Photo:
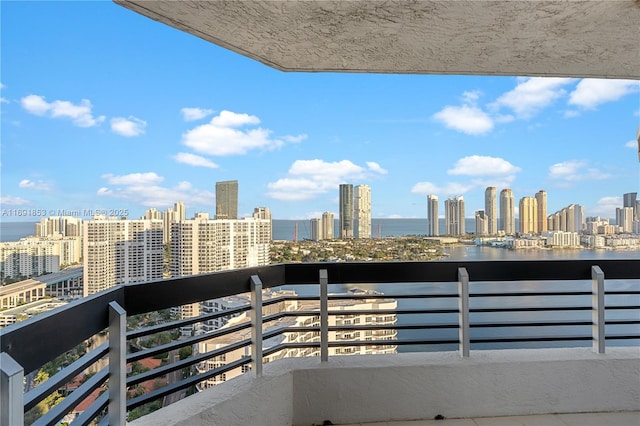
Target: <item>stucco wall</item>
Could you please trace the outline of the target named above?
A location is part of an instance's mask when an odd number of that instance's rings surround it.
[[[599,355],[586,348],[563,349],[474,351],[469,359],[463,359],[455,352],[333,357],[324,365],[316,358],[281,360],[265,365],[264,378],[254,379],[245,375],[137,420],[132,425],[310,425],[329,420],[335,424],[372,421],[429,419],[440,413],[448,418],[552,413],[640,411],[640,348],[608,348],[607,354]]]

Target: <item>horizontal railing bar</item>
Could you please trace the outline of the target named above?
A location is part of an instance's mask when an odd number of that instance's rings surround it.
[[[412,314],[434,314],[459,313],[458,308],[453,308],[449,309],[416,309],[376,310],[357,310],[341,311],[329,310],[328,313],[330,316],[365,315],[372,314],[380,316],[389,315]]]
[[[538,342],[561,341],[591,341],[593,336],[555,336],[541,337],[537,337],[515,337],[493,338],[479,338],[471,339],[471,343],[503,343],[526,342]]]
[[[242,323],[235,326],[226,328],[222,328],[210,333],[206,333],[201,335],[192,337],[182,340],[173,341],[169,343],[144,350],[132,353],[127,356],[127,362],[133,362],[172,350],[195,344],[199,342],[216,338],[252,327],[250,323]]]
[[[611,336],[607,335],[606,338],[608,340],[631,340],[640,339],[640,335],[617,335]]]
[[[604,325],[629,325],[640,324],[640,320],[607,320]]]
[[[640,305],[621,305],[619,306],[605,306],[605,311],[608,310],[636,310],[640,309]]]
[[[458,293],[428,294],[421,293],[407,294],[389,294],[385,293],[385,294],[331,294],[327,295],[329,300],[353,300],[380,299],[417,299],[446,298],[458,298]]]
[[[609,291],[605,291],[605,295],[636,295],[640,294],[640,290],[607,290]]]
[[[200,322],[203,322],[231,315],[235,315],[249,310],[251,306],[247,305],[223,311],[211,313],[195,317],[170,322],[139,329],[127,332],[126,340],[130,340],[136,338],[182,327]]]
[[[131,399],[127,401],[127,410],[131,410],[152,401],[189,387],[203,381],[215,376],[232,370],[246,364],[250,363],[250,358],[242,358],[226,365],[215,369],[210,370],[205,373],[195,375],[177,382]]]
[[[59,421],[75,407],[85,399],[96,389],[107,380],[109,374],[107,368],[104,368],[90,378],[69,395],[43,415],[35,422],[32,424],[38,426],[55,424]]]
[[[77,417],[73,420],[72,425],[74,426],[78,425],[82,426],[86,426],[92,423],[95,418],[99,415],[99,413],[108,407],[109,399],[108,392],[104,392],[85,410]]]
[[[249,346],[250,342],[250,338],[244,340],[235,342],[221,348],[204,353],[196,355],[171,363],[156,368],[136,375],[127,377],[127,387],[132,386],[158,377],[177,370],[194,365],[200,362],[225,354],[234,350]]]
[[[24,406],[25,412],[31,409],[63,384],[74,378],[77,374],[108,354],[109,347],[108,343],[104,343],[92,351],[84,355],[51,377],[43,383],[29,391],[24,396]]]
[[[558,307],[526,307],[504,308],[470,308],[469,311],[471,313],[488,313],[511,312],[518,312],[541,311],[588,311],[592,310],[592,306],[560,306]]]
[[[542,321],[540,322],[522,322],[500,323],[474,323],[470,324],[470,328],[494,328],[527,327],[535,327],[558,326],[589,326],[593,325],[592,321]]]
[[[535,296],[539,297],[562,296],[591,296],[593,292],[587,291],[566,291],[562,292],[512,292],[490,293],[470,293],[469,296],[475,298],[507,297],[526,297]]]

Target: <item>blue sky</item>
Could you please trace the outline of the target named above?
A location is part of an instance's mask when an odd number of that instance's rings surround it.
[[[135,219],[151,207],[165,209],[177,201],[185,201],[188,217],[199,211],[215,212],[215,181],[239,180],[239,215],[249,215],[256,206],[268,206],[276,219],[316,218],[324,211],[336,212],[339,183],[368,184],[372,189],[372,214],[376,218],[426,217],[426,194],[435,193],[442,199],[463,194],[468,218],[484,206],[484,187],[512,188],[516,201],[541,189],[547,190],[549,214],[572,203],[584,205],[587,215],[615,216],[615,207],[622,207],[622,193],[639,191],[640,173],[635,138],[640,120],[640,94],[638,81],[502,77],[312,73],[283,73],[108,2],[1,2],[1,175],[2,209],[82,210],[127,209]]]

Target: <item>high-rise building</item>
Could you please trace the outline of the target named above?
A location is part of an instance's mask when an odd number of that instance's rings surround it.
[[[272,220],[272,215],[269,208],[267,207],[256,207],[254,209],[252,217],[257,219],[261,219]]]
[[[354,211],[353,200],[353,184],[339,184],[339,224],[340,232],[339,234],[340,238],[354,238],[353,227],[353,215]]]
[[[489,219],[484,210],[480,210],[475,212],[475,230],[476,236],[484,236],[488,234]]]
[[[155,220],[162,220],[163,217],[162,212],[159,211],[155,208],[150,208],[152,209],[148,209],[145,213],[145,216],[140,219]]]
[[[638,209],[640,204],[637,198],[637,192],[633,192],[631,193],[627,193],[623,194],[623,207],[629,207],[633,208],[633,220],[640,220],[640,212]]]
[[[633,233],[633,207],[623,207],[621,208],[616,208],[616,225],[625,233]]]
[[[194,218],[173,223],[171,228],[172,232],[170,248],[170,267],[171,275],[175,277],[240,268],[266,265],[270,264],[270,247],[272,236],[272,220],[254,217],[239,219],[210,219],[209,213],[197,213]],[[179,310],[181,318],[196,316],[203,310],[207,310],[216,301],[205,301],[200,304],[196,303],[181,306]],[[194,327],[189,326],[180,328],[183,335],[191,334]],[[197,326],[212,327],[216,323],[208,321]]]
[[[535,194],[535,198],[537,203],[537,232],[540,233],[547,231],[548,227],[547,220],[547,192],[544,190],[540,190]]]
[[[175,203],[174,202],[175,220],[177,221],[181,221],[186,219],[186,210],[184,202],[179,201]]]
[[[322,227],[322,219],[320,218],[314,218],[310,219],[310,239],[314,241],[318,241],[322,239],[321,237]]]
[[[356,224],[356,238],[371,238],[371,188],[367,185],[358,185],[354,187],[354,213]]]
[[[330,212],[324,212],[322,216],[322,226],[321,239],[335,239],[334,230],[334,214]]]
[[[59,272],[64,265],[79,264],[81,257],[81,236],[63,236],[59,233],[50,236],[32,237],[23,238],[17,241],[0,242],[0,272],[3,279],[8,278],[29,277],[52,273]]]
[[[456,236],[464,235],[466,231],[465,226],[465,208],[463,196],[457,196],[452,199],[448,198],[445,202],[445,221],[446,233],[447,235]]]
[[[503,231],[507,235],[511,235],[515,234],[515,211],[514,198],[513,193],[511,189],[503,189],[500,193],[500,225],[499,229]]]
[[[94,216],[94,219],[84,222],[84,243],[83,247],[84,269],[84,297],[117,285],[138,282],[159,280],[163,278],[162,272],[163,266],[163,222],[159,220],[128,220],[102,216]]]
[[[533,197],[524,197],[520,199],[519,206],[519,234],[534,234],[538,233],[538,212],[537,199]]]
[[[438,199],[437,195],[427,195],[427,209],[428,229],[427,236],[439,236],[439,228],[438,205]]]
[[[238,180],[233,180],[231,181],[226,181],[216,182],[216,212],[215,219],[238,219]]]
[[[235,219],[210,219],[209,213],[198,213],[195,218],[173,223],[170,251],[171,255],[170,271],[173,277],[189,275],[240,268],[265,265],[269,264],[269,252],[271,241],[271,220],[251,218]]]
[[[487,187],[485,191],[485,208],[484,213],[487,218],[488,222],[488,229],[487,231],[489,235],[493,235],[497,234],[498,229],[497,222],[498,217],[497,212],[497,191],[496,187]]]

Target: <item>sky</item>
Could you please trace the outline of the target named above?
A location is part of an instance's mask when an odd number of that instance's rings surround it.
[[[1,2],[0,131],[1,220],[40,220],[40,216],[64,210],[128,212],[130,218],[139,218],[149,208],[165,209],[183,200],[189,218],[197,212],[215,213],[215,181],[239,180],[239,216],[249,216],[255,207],[269,207],[275,219],[304,219],[318,217],[325,211],[338,213],[338,184],[370,185],[373,218],[426,218],[426,195],[435,193],[440,199],[440,216],[444,216],[444,198],[463,195],[467,217],[484,208],[484,190],[488,186],[513,189],[515,200],[547,190],[549,215],[571,204],[583,204],[586,214],[615,217],[615,207],[622,207],[622,194],[640,189],[640,175],[636,139],[640,117],[640,82],[629,80],[509,77],[319,73],[284,73],[108,2]]]

